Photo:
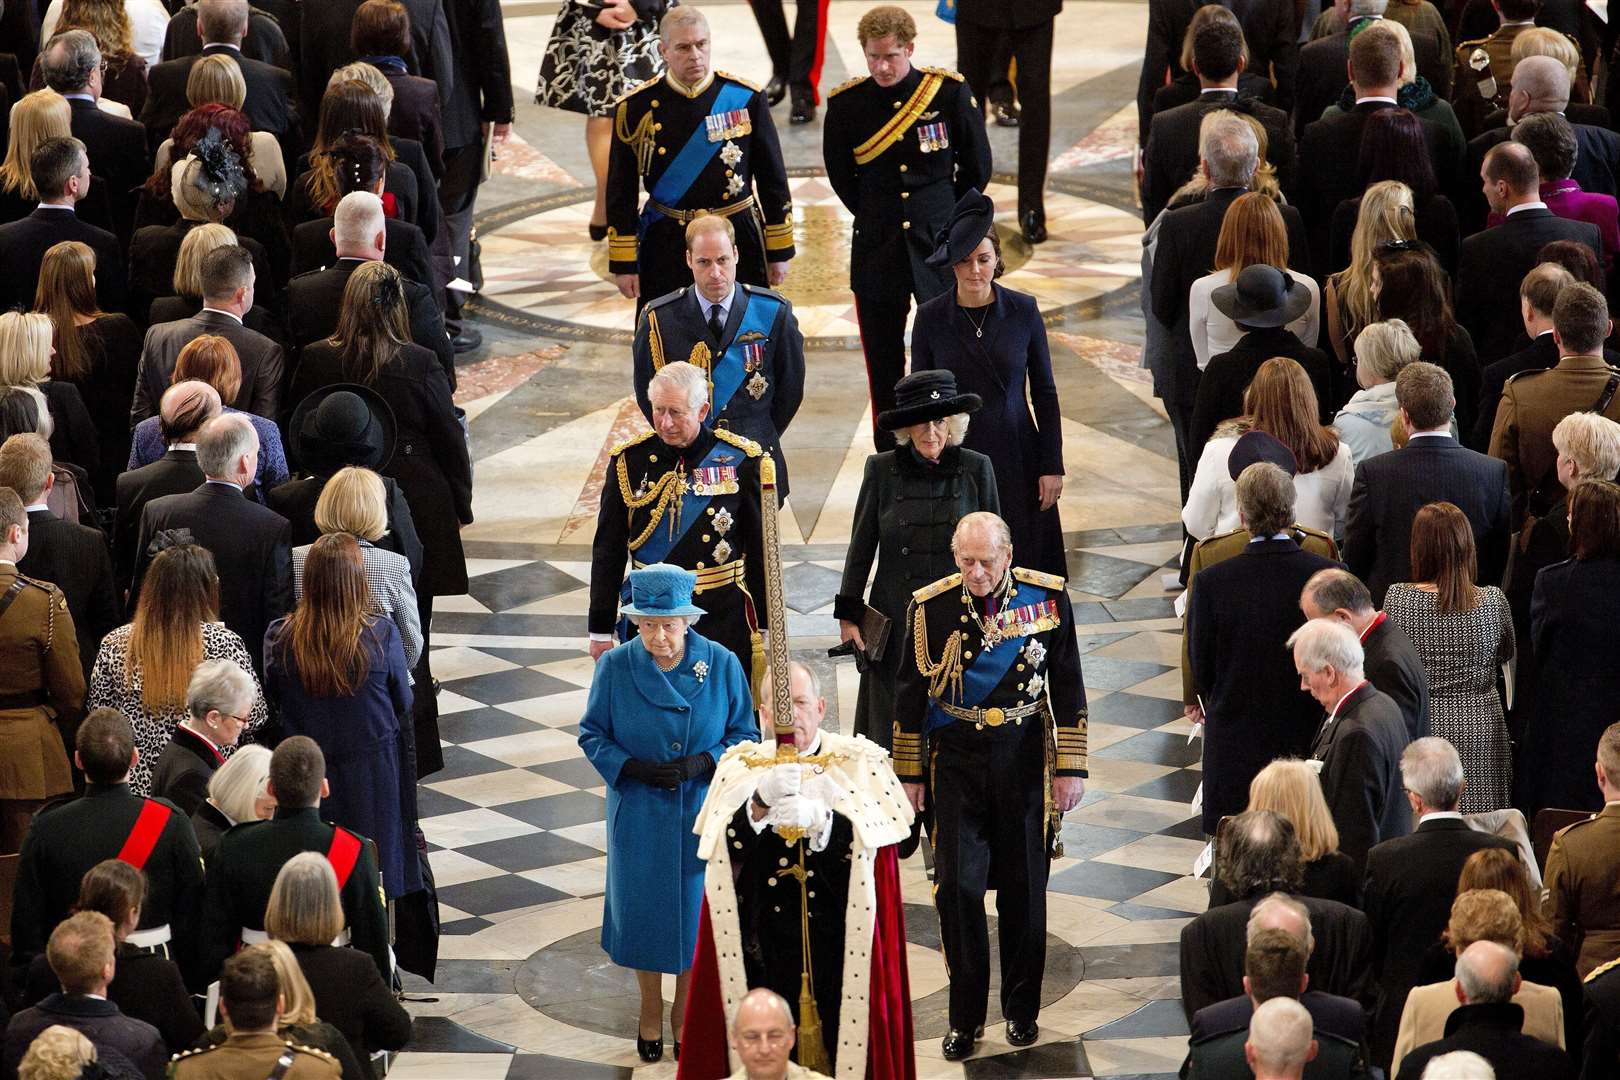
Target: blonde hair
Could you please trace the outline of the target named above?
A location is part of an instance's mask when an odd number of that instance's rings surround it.
[[[381,477],[371,470],[354,466],[339,469],[327,482],[319,495],[314,513],[315,523],[322,533],[347,532],[365,541],[376,541],[387,531],[387,512],[385,490]]]
[[[350,80],[362,82],[370,88],[381,101],[385,118],[390,115],[394,99],[394,89],[392,84],[384,73],[372,64],[356,61],[335,70],[328,81],[328,88]]]
[[[239,748],[210,778],[207,786],[208,800],[235,824],[255,820],[255,801],[266,792],[272,751],[262,745],[252,744]]]
[[[1378,305],[1372,294],[1372,276],[1378,248],[1385,243],[1396,240],[1417,240],[1413,193],[1407,185],[1399,181],[1387,180],[1369,185],[1362,197],[1351,241],[1351,255],[1348,267],[1334,276],[1338,297],[1349,317],[1345,328],[1347,336],[1378,320]]]
[[[1273,761],[1260,771],[1251,782],[1247,810],[1271,810],[1285,818],[1293,825],[1300,845],[1302,862],[1309,863],[1339,850],[1339,834],[1326,803],[1319,778],[1306,762],[1295,759],[1279,759]]]
[[[1374,385],[1393,381],[1405,366],[1421,359],[1421,347],[1407,323],[1400,319],[1389,319],[1367,325],[1356,337],[1353,350],[1356,361],[1356,370],[1360,383]]]
[[[1574,463],[1577,480],[1613,480],[1620,472],[1620,424],[1598,413],[1576,412],[1564,417],[1554,428],[1551,437],[1555,449]]]
[[[344,917],[336,875],[329,861],[319,852],[305,852],[295,856],[282,866],[275,879],[265,913],[265,929],[275,940],[308,945],[327,945],[343,931]]]
[[[1523,936],[1523,920],[1517,904],[1506,892],[1495,889],[1471,889],[1460,894],[1453,901],[1447,927],[1441,938],[1452,952],[1459,955],[1475,942],[1488,941],[1510,948],[1522,956]]]
[[[275,1018],[276,1030],[292,1025],[305,1025],[317,1022],[315,996],[290,947],[284,942],[273,940],[252,946],[268,958],[276,973],[281,1007]]]
[[[9,139],[4,160],[0,165],[0,191],[11,192],[28,201],[38,200],[39,193],[32,180],[30,161],[35,150],[49,138],[71,137],[71,108],[66,98],[52,90],[44,89],[24,95],[11,107]]]
[[[206,256],[217,248],[237,245],[237,235],[229,227],[219,223],[207,223],[191,228],[181,243],[171,284],[177,295],[190,299],[201,299],[203,294],[202,265]]]
[[[16,387],[31,388],[48,379],[54,326],[50,316],[42,313],[13,311],[0,314],[0,387]]]
[[[92,34],[103,57],[116,57],[130,54],[134,51],[131,44],[132,32],[131,23],[122,0],[64,0],[54,33],[59,34],[71,29],[84,29]]]
[[[237,110],[242,110],[246,97],[246,84],[239,65],[234,58],[219,53],[202,55],[192,65],[186,83],[186,96],[190,107],[195,108],[208,104],[221,104]]]
[[[1391,18],[1381,18],[1370,28],[1388,32],[1398,40],[1402,69],[1399,85],[1404,86],[1414,83],[1418,75],[1414,47],[1409,31],[1403,24]]]
[[[1559,61],[1567,70],[1573,87],[1578,74],[1581,58],[1578,48],[1566,35],[1555,29],[1537,26],[1525,28],[1518,33],[1513,40],[1510,51],[1511,62],[1515,67],[1521,60],[1534,56],[1547,56]]]
[[[47,1027],[32,1041],[18,1066],[19,1080],[79,1080],[84,1066],[97,1061],[97,1053],[93,1043],[84,1035],[75,1029],[60,1024]]]
[[[698,238],[708,233],[724,233],[732,246],[736,247],[736,238],[735,227],[728,217],[712,214],[705,214],[692,220],[685,229],[685,250],[690,251]]]

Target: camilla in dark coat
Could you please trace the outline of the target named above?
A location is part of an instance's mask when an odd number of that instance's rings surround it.
[[[949,370],[918,371],[899,380],[895,388],[897,407],[878,416],[878,427],[895,433],[903,443],[896,449],[867,457],[843,577],[833,608],[846,642],[854,640],[868,605],[892,620],[892,633],[879,658],[862,670],[853,730],[887,749],[891,747],[895,687],[901,660],[900,638],[912,593],[956,570],[950,546],[957,521],[974,511],[1000,512],[995,475],[989,458],[961,446],[970,414],[982,404],[977,395],[959,393]],[[875,558],[877,570],[868,595],[867,583]],[[945,420],[943,429],[932,421]]]
[[[979,192],[970,190],[960,201],[929,264],[953,267],[957,287],[920,305],[914,322],[911,370],[950,369],[962,391],[980,396],[985,405],[962,445],[989,458],[994,468],[1003,518],[1011,529],[1017,566],[1068,577],[1058,502],[1064,474],[1060,407],[1044,325],[1034,297],[995,285],[992,279],[1003,273],[999,241],[993,228],[993,204]]]

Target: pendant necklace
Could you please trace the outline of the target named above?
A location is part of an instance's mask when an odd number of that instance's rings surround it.
[[[975,329],[976,337],[982,339],[984,326],[988,319],[989,312],[987,304],[984,316],[976,324],[972,318],[970,310],[966,307],[961,307],[961,309]]]

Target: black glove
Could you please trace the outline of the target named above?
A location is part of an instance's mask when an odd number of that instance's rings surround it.
[[[655,763],[633,758],[625,762],[621,770],[621,776],[642,782],[654,787],[670,790],[677,788],[684,778],[679,762],[663,763]]]
[[[712,775],[716,767],[714,759],[706,752],[677,759],[672,765],[680,770],[681,780],[686,781],[706,778]]]

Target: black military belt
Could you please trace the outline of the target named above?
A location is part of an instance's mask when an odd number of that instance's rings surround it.
[[[752,208],[755,203],[755,198],[752,194],[738,202],[724,207],[711,209],[701,208],[690,210],[681,210],[670,207],[649,198],[646,207],[684,226],[692,221],[705,216],[714,216],[729,217]]]
[[[1045,701],[1038,701],[1029,704],[1005,709],[999,707],[979,708],[966,708],[938,702],[940,708],[946,715],[975,725],[976,729],[982,730],[986,726],[996,728],[1010,721],[1016,721],[1045,710]]]
[[[17,694],[0,695],[0,711],[34,708],[45,704],[47,700],[43,690]]]

